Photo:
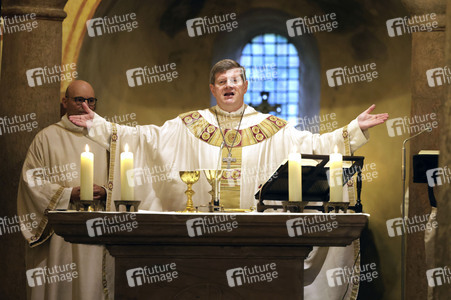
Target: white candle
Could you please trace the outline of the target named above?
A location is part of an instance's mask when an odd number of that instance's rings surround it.
[[[87,151],[81,154],[81,163],[80,182],[81,180],[80,189],[80,200],[93,200],[93,176],[94,154],[89,151],[89,146],[86,144],[85,150]]]
[[[122,152],[120,157],[121,161],[121,200],[134,200],[134,186],[129,184],[129,180],[134,180],[133,167],[134,167],[133,158],[133,153],[128,151],[128,144],[126,144],[124,148],[126,152]]]
[[[330,154],[329,161],[329,171],[330,169],[329,175],[330,197],[330,202],[343,202],[343,179],[342,181],[343,173],[343,158],[342,154],[338,153],[338,149],[335,145],[334,153]]]
[[[302,158],[300,153],[290,153],[289,156],[289,163],[288,161],[289,168],[288,172],[289,176],[288,180],[289,186],[289,201],[302,201]]]

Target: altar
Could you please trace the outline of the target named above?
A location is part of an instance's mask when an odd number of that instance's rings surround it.
[[[47,216],[55,232],[69,242],[76,243],[104,245],[115,259],[115,299],[276,299],[303,299],[303,280],[304,260],[314,246],[346,246],[359,237],[369,218],[369,214],[357,213],[326,214],[322,213],[208,213],[140,212],[136,213],[57,211],[50,211]]]

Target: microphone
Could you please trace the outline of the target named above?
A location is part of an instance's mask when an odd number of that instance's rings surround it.
[[[416,137],[426,132],[432,132],[432,127],[428,126],[426,128],[414,135],[408,138],[403,141],[402,152],[402,179],[403,183],[402,196],[403,197],[402,204],[402,217],[403,223],[405,220],[405,200],[406,178],[406,173],[405,169],[406,161],[406,150],[405,146],[407,142]],[[402,236],[401,253],[401,264],[402,262],[401,271],[401,299],[404,300],[405,298],[405,253],[406,237],[404,231]]]

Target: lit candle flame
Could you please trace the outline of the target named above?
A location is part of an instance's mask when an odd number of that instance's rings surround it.
[[[85,149],[86,152],[89,152],[89,148],[88,144],[86,144]]]
[[[334,148],[334,153],[338,153],[338,148],[336,144]]]
[[[129,151],[129,147],[128,144],[125,144],[125,148],[124,146],[125,152],[127,152]]]

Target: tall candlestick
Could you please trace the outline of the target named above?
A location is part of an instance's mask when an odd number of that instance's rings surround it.
[[[289,183],[289,201],[302,201],[302,158],[300,153],[290,153],[289,156],[289,171],[288,169],[289,177],[288,181]]]
[[[343,173],[343,158],[342,154],[338,153],[338,149],[335,145],[334,153],[330,154],[329,161],[329,175],[330,197],[330,202],[343,202],[343,179],[342,181]]]
[[[89,146],[86,144],[85,150],[87,151],[81,154],[81,163],[80,182],[81,180],[80,189],[80,200],[93,200],[93,174],[94,154],[89,151]]]
[[[130,185],[128,181],[129,179],[134,180],[134,174],[132,174],[134,165],[133,160],[133,153],[128,151],[128,144],[126,144],[124,148],[126,152],[122,152],[120,157],[121,161],[121,200],[134,200],[134,185]]]

